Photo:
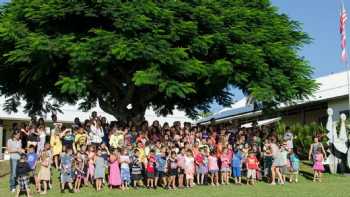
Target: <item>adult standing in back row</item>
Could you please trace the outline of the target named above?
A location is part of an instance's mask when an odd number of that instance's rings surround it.
[[[293,150],[294,146],[293,148],[293,140],[294,136],[290,128],[290,127],[287,126],[286,129],[285,134],[284,132],[283,140],[286,141],[287,145],[287,147],[289,150],[289,152]]]
[[[93,145],[97,147],[99,147],[101,145],[102,141],[102,139],[104,136],[103,127],[102,129],[101,121],[98,119],[95,120],[94,119],[90,127],[90,131],[89,135],[92,146]]]
[[[7,150],[10,155],[10,181],[9,179],[10,185],[10,190],[11,192],[15,192],[16,190],[16,171],[17,165],[19,161],[20,157],[20,153],[24,153],[24,150],[21,148],[22,144],[20,138],[20,132],[18,131],[14,131],[14,132],[11,139],[8,139],[7,144]]]
[[[318,150],[320,149],[322,154],[323,154],[324,157],[326,157],[326,153],[323,145],[320,141],[319,136],[315,136],[314,138],[314,142],[310,145],[309,152],[309,160],[311,160],[314,164],[316,160],[316,158],[315,157]]]

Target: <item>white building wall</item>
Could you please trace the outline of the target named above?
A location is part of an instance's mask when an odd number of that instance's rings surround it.
[[[98,105],[92,109],[87,112],[83,112],[78,109],[78,105],[70,105],[66,104],[60,108],[63,113],[57,113],[58,121],[68,123],[73,122],[75,117],[79,117],[82,122],[90,117],[92,111],[96,111],[100,115],[106,117],[109,122],[115,120],[113,116],[103,111]],[[177,110],[177,109],[173,110],[173,114],[166,116],[158,116],[155,111],[151,107],[145,111],[145,119],[151,124],[154,120],[158,120],[162,124],[167,122],[171,125],[176,121],[180,121],[181,123],[186,122],[193,122],[193,120],[187,117],[184,111]],[[3,110],[3,105],[6,99],[4,96],[0,96],[0,120],[8,120],[27,121],[31,119],[24,111],[24,105],[25,103],[24,100],[18,108],[18,112],[9,114]],[[46,121],[51,121],[51,113],[50,113],[42,117]]]

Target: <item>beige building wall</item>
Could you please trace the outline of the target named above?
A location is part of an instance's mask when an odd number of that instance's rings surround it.
[[[294,123],[308,124],[313,122],[320,123],[324,121],[327,117],[327,114],[326,109],[313,109],[315,110],[311,110],[303,112],[302,110],[299,111],[295,113],[282,116],[282,121],[287,124],[296,124]]]
[[[349,101],[347,97],[344,97],[344,98],[333,100],[328,102],[328,107],[333,109],[333,120],[338,120],[341,112],[349,109]]]

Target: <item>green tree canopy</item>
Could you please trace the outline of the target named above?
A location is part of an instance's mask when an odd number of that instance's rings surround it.
[[[197,115],[199,111],[207,111],[211,103],[215,101],[222,105],[230,105],[232,96],[227,88],[231,86],[240,89],[247,95],[251,95],[265,106],[273,106],[277,103],[305,98],[316,88],[315,82],[311,79],[312,69],[304,59],[298,55],[298,49],[311,39],[303,32],[299,23],[282,14],[267,0],[13,0],[1,8],[0,25],[0,92],[8,98],[5,107],[8,111],[15,111],[22,97],[26,102],[26,111],[32,115],[54,110],[64,103],[75,103],[82,99],[81,108],[87,110],[99,103],[102,109],[121,120],[133,118],[142,120],[146,108],[151,106],[161,114],[170,114],[175,106],[192,117]],[[54,100],[55,104],[44,102],[49,97]],[[127,109],[128,104],[132,104],[132,109]]]

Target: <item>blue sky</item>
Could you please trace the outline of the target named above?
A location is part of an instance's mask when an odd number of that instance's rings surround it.
[[[304,48],[300,51],[300,55],[306,58],[314,68],[314,78],[332,73],[342,71],[346,69],[340,60],[340,46],[339,23],[339,18],[340,0],[271,0],[273,5],[279,8],[279,11],[288,15],[292,19],[301,22],[303,28],[313,39],[312,43],[303,47]],[[234,89],[235,99],[240,99],[242,96],[240,92]],[[349,11],[350,9],[350,0],[344,0],[344,1]],[[220,107],[213,104],[213,111],[217,111]],[[9,0],[0,0],[1,3]],[[347,31],[350,31],[349,27]]]
[[[340,45],[339,22],[339,18],[340,0],[272,0],[273,5],[277,6],[282,13],[286,13],[291,19],[296,20],[302,23],[304,31],[308,33],[313,39],[312,43],[306,46],[301,50],[300,54],[306,58],[315,69],[314,74],[315,77],[326,75],[334,72],[338,72],[346,69],[340,60]],[[350,0],[343,0],[350,10]],[[350,31],[349,27],[347,31]]]

